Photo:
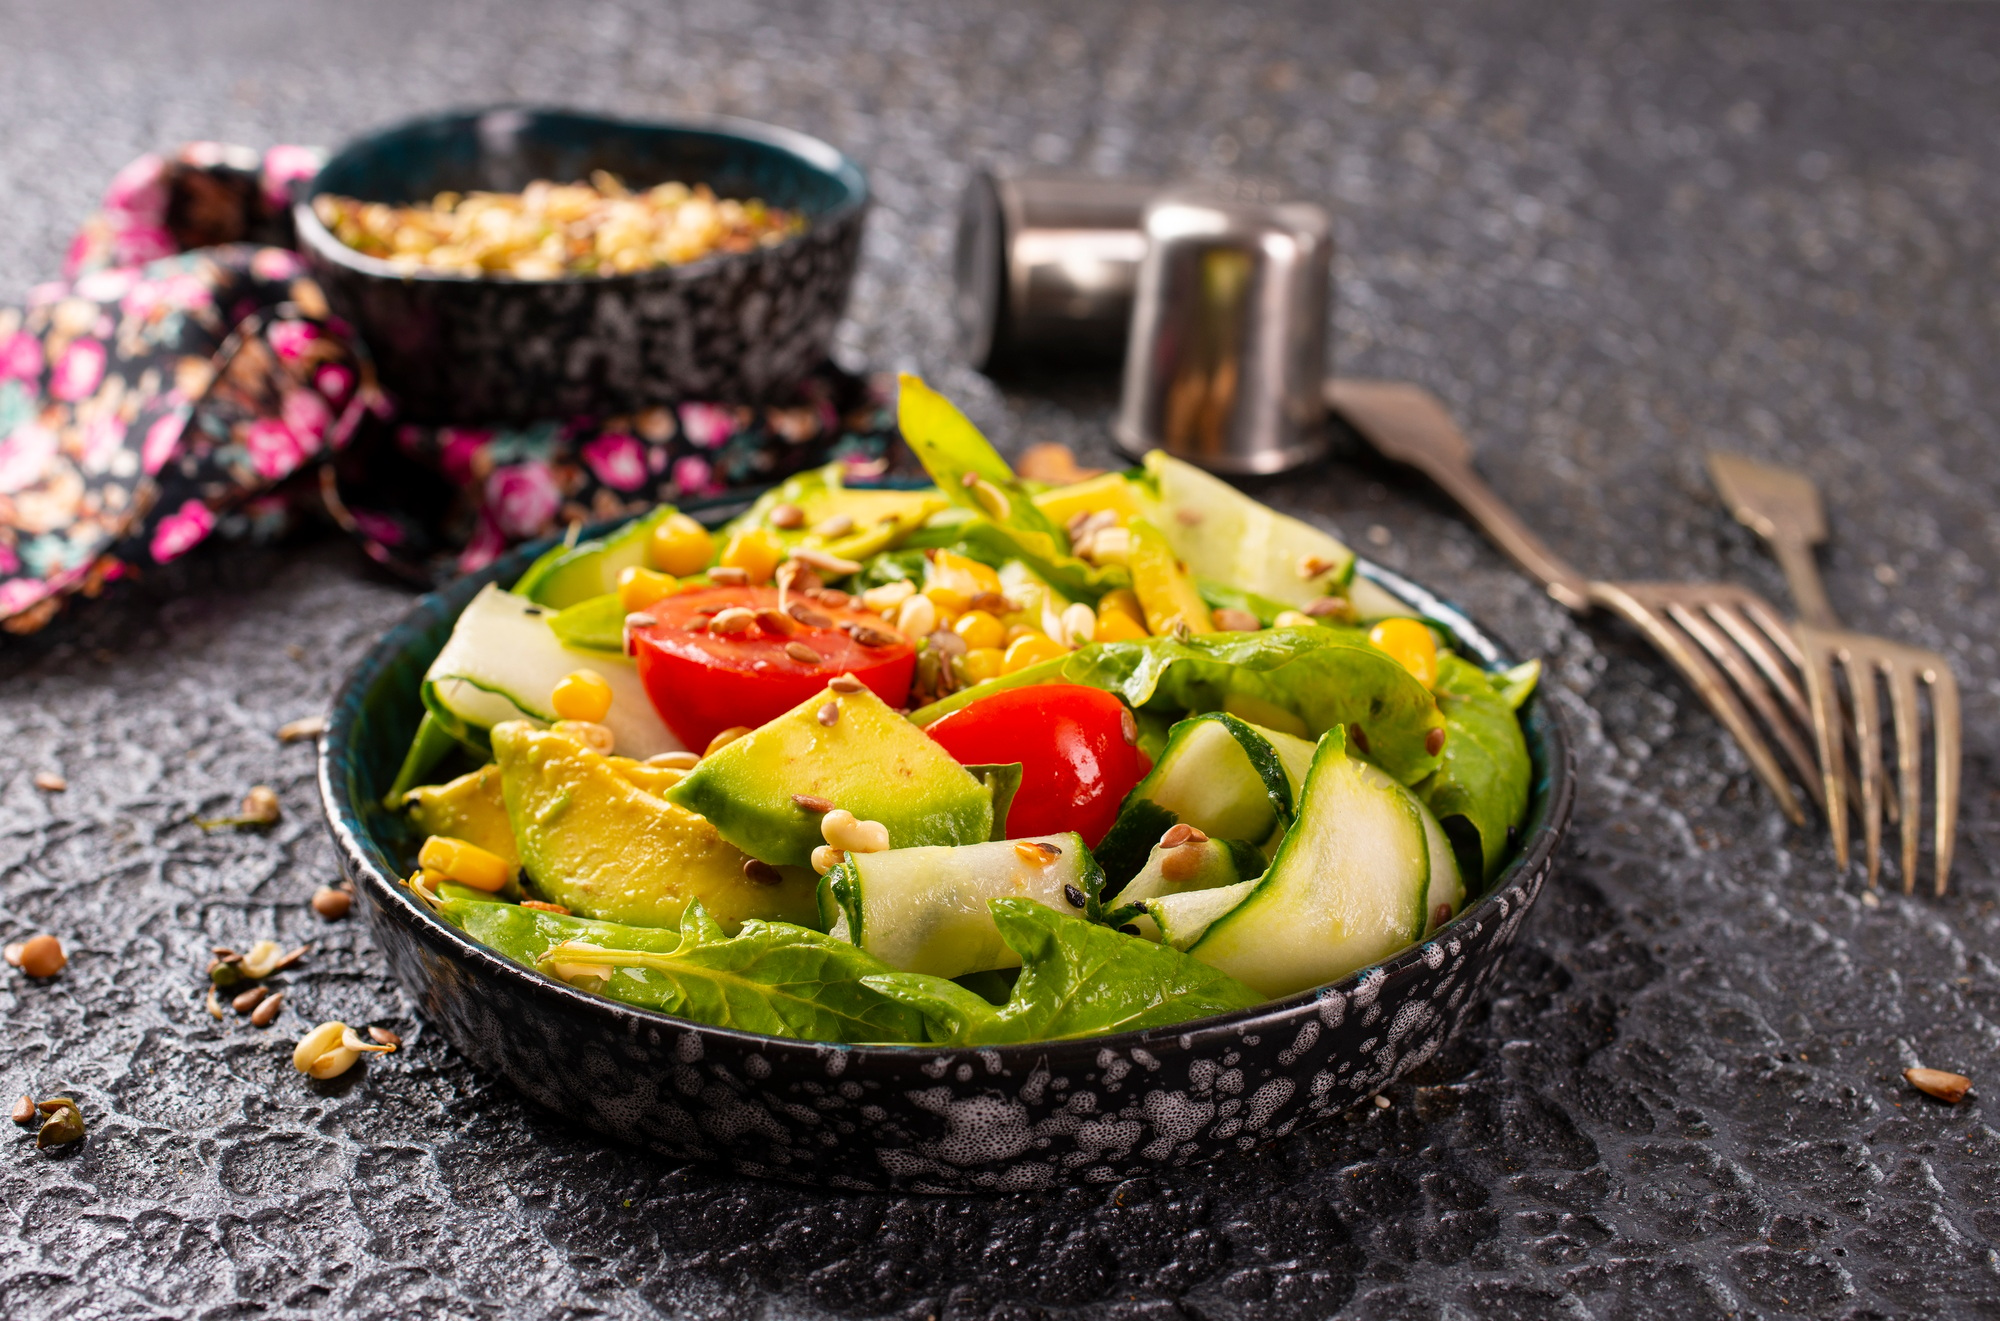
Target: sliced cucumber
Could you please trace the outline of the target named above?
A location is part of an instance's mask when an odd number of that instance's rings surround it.
[[[1328,983],[1386,957],[1420,938],[1426,927],[1431,851],[1419,805],[1406,790],[1346,753],[1344,734],[1338,727],[1321,738],[1300,801],[1298,816],[1253,894],[1211,925],[1189,953],[1273,998]]]
[[[487,746],[487,731],[505,720],[528,719],[545,726],[557,719],[548,699],[556,683],[572,671],[588,667],[602,676],[612,688],[613,702],[603,723],[612,730],[618,754],[638,759],[683,748],[654,710],[632,662],[622,656],[564,647],[549,626],[551,610],[489,584],[469,603],[457,621],[452,636],[426,673],[422,691],[426,707],[450,733],[474,747]]]
[[[950,847],[919,847],[851,855],[821,879],[821,917],[833,931],[897,970],[950,977],[1020,965],[1020,957],[1004,943],[986,902],[995,897],[1029,898],[1059,912],[1078,916],[1092,909],[1102,877],[1079,835],[1066,833],[1025,840],[1009,840]],[[1060,852],[1046,863],[1029,858],[1033,844],[1050,845]]]
[[[618,574],[627,567],[645,567],[648,542],[655,527],[677,512],[671,505],[662,505],[602,537],[550,549],[537,559],[514,585],[514,593],[542,605],[563,609],[616,590]]]
[[[1116,821],[1096,850],[1112,894],[1139,872],[1154,845],[1169,827],[1183,821],[1213,838],[1247,840],[1260,845],[1280,834],[1292,819],[1293,784],[1284,759],[1302,760],[1299,750],[1279,751],[1280,740],[1301,745],[1309,759],[1311,743],[1252,725],[1233,715],[1216,711],[1175,724],[1152,772],[1129,794]]]
[[[1238,590],[1299,607],[1321,596],[1343,593],[1352,577],[1355,557],[1350,549],[1326,531],[1273,510],[1197,467],[1155,450],[1145,455],[1144,466],[1159,494],[1160,515],[1157,521],[1173,550],[1194,576],[1232,585]],[[1305,575],[1308,560],[1315,572]]]
[[[1378,768],[1364,763],[1362,772],[1378,785],[1392,786],[1406,793],[1415,804],[1423,822],[1431,871],[1425,900],[1426,936],[1438,928],[1463,906],[1466,891],[1461,872],[1449,838],[1438,818],[1420,798]]]
[[[1211,926],[1238,907],[1258,887],[1258,879],[1254,877],[1231,885],[1154,897],[1146,901],[1144,919],[1134,919],[1142,935],[1147,935],[1146,926],[1150,923],[1158,934],[1154,938],[1185,952],[1201,940]]]
[[[1372,623],[1385,618],[1421,618],[1420,614],[1403,601],[1369,579],[1357,576],[1348,586],[1347,595],[1359,621],[1363,623]]]
[[[1120,893],[1117,910],[1106,916],[1111,923],[1129,919],[1143,937],[1166,942],[1184,950],[1199,939],[1209,925],[1231,910],[1255,888],[1255,882],[1265,869],[1265,859],[1258,847],[1236,840],[1206,840],[1170,848],[1155,846],[1144,867]]]

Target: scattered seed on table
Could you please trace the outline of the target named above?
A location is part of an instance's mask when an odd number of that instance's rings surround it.
[[[1951,1104],[1959,1103],[1971,1087],[1971,1080],[1962,1075],[1942,1070],[1922,1067],[1912,1067],[1904,1070],[1904,1077],[1914,1088],[1928,1095]]]
[[[56,793],[65,791],[68,786],[66,778],[60,774],[48,771],[36,772],[33,778],[35,787],[46,792]]]
[[[66,966],[67,958],[59,940],[53,935],[42,933],[18,944],[7,946],[3,954],[7,962],[18,967],[27,975],[38,978],[53,977]]]
[[[323,886],[315,890],[311,900],[311,906],[317,915],[326,920],[338,920],[348,915],[353,902],[353,895],[351,891],[342,888]]]
[[[390,1029],[378,1026],[371,1026],[368,1030],[369,1036],[379,1044],[387,1046],[392,1049],[399,1048],[402,1043],[401,1036]]]
[[[11,1117],[16,1124],[25,1125],[33,1122],[39,1112],[31,1095],[23,1094],[12,1111]]]
[[[323,716],[310,716],[291,721],[281,726],[277,732],[278,741],[285,744],[319,738],[326,731],[327,723]]]
[[[244,991],[233,997],[230,1003],[232,1009],[239,1014],[251,1013],[271,993],[268,987],[257,986]]]
[[[249,1018],[253,1025],[260,1028],[270,1025],[278,1016],[285,996],[283,992],[277,992],[259,1002]]]
[[[1391,1108],[1393,1102],[1387,1097],[1379,1094],[1374,1097],[1374,1103],[1378,1108],[1385,1109]]]
[[[39,1103],[38,1110],[47,1117],[38,1132],[37,1148],[46,1148],[75,1142],[85,1135],[86,1127],[79,1108],[74,1101],[66,1097],[59,1097]]]

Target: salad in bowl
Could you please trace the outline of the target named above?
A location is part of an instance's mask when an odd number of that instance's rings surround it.
[[[1355,556],[1335,538],[1159,452],[1137,469],[1050,488],[1021,479],[950,402],[908,376],[899,402],[902,432],[935,484],[913,489],[855,486],[839,464],[788,480],[715,532],[668,506],[544,554],[508,589],[490,583],[465,607],[421,683],[425,714],[387,800],[410,824],[409,892],[474,941],[566,985],[708,1026],[827,1044],[985,1047],[1163,1028],[1284,999],[1381,963],[1444,926],[1500,870],[1528,808],[1532,770],[1517,711],[1536,685],[1537,662],[1490,672],[1453,650],[1451,635],[1354,573]]]

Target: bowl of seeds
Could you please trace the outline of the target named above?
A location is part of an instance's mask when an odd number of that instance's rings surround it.
[[[752,403],[779,397],[823,360],[850,291],[869,197],[861,168],[828,144],[788,129],[724,118],[638,122],[563,110],[504,107],[409,120],[352,142],[336,152],[294,205],[299,243],[333,310],[358,328],[403,416],[414,421],[504,421],[574,415],[613,416],[691,398]]]

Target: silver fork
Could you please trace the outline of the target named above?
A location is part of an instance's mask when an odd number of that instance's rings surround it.
[[[1576,615],[1601,606],[1629,621],[1679,670],[1738,743],[1789,819],[1802,826],[1806,817],[1792,783],[1757,724],[1766,728],[1815,804],[1825,807],[1822,776],[1810,750],[1812,711],[1801,676],[1804,657],[1777,610],[1755,593],[1728,583],[1609,582],[1589,579],[1557,557],[1479,477],[1472,464],[1472,449],[1440,401],[1421,388],[1407,383],[1336,379],[1325,385],[1326,400],[1377,452],[1429,475],[1505,554],[1544,585],[1552,598]]]
[[[1887,683],[1897,748],[1899,798],[1886,803],[1901,825],[1903,887],[1907,894],[1915,885],[1921,836],[1922,721],[1917,683],[1930,688],[1935,779],[1935,894],[1945,894],[1955,843],[1962,736],[1958,686],[1947,661],[1939,653],[1841,629],[1822,586],[1812,548],[1826,537],[1819,490],[1805,474],[1714,451],[1709,454],[1710,475],[1734,515],[1773,546],[1800,613],[1792,631],[1801,649],[1837,859],[1844,870],[1849,862],[1844,730],[1852,729],[1859,768],[1859,802],[1871,889],[1879,882],[1884,777],[1878,683]],[[1846,675],[1851,727],[1834,674],[1836,661]]]

